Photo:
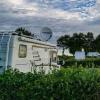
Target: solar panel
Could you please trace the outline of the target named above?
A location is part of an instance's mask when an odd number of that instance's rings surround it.
[[[1,70],[4,70],[7,66],[8,55],[7,55],[9,52],[8,48],[9,50],[9,43],[11,36],[10,34],[0,34],[0,68],[0,72],[3,72]]]

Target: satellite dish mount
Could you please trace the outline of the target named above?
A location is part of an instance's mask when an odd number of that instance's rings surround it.
[[[52,37],[53,34],[51,29],[47,27],[43,27],[45,28],[42,28],[41,33],[40,31],[41,40],[44,41],[49,41]]]

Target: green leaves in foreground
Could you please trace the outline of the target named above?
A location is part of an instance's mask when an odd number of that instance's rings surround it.
[[[74,68],[70,68],[66,69],[63,69],[59,71],[55,71],[51,74],[44,75],[43,73],[34,73],[36,74],[29,73],[25,74],[20,72],[16,70],[14,71],[9,71],[9,70],[0,76],[0,100],[100,100],[98,92],[100,92],[99,88],[100,86],[100,74],[98,70],[100,69],[94,69]]]

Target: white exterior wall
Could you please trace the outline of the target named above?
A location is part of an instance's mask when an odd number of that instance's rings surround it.
[[[29,61],[31,57],[30,58],[31,54],[30,53],[30,57],[29,55],[30,51],[29,53],[27,52],[27,57],[25,58],[20,58],[18,57],[19,49],[19,44],[23,44],[26,45],[27,43],[20,42],[16,39],[18,38],[16,36],[14,40],[13,52],[12,59],[13,57],[12,62],[11,68],[12,66],[15,70],[15,68],[21,70],[19,71],[25,72],[30,71],[31,68],[29,67],[30,65]],[[29,47],[29,44],[27,47],[27,51],[28,51]],[[28,59],[28,57],[29,57],[29,58]]]
[[[49,64],[50,62],[50,51],[58,51],[54,48],[50,49],[52,47],[49,46],[41,47],[42,46],[44,46],[45,45],[42,45],[40,47],[38,47],[36,46],[38,45],[38,46],[40,45],[37,44],[27,42],[21,41],[18,40],[18,36],[15,36],[14,41],[13,48],[11,49],[14,49],[10,51],[12,51],[12,59],[11,63],[12,61],[11,67],[15,69],[19,69],[19,71],[26,72],[31,72],[32,68],[30,61],[33,61],[33,53],[32,55],[33,50],[36,51],[38,51],[41,59],[41,63],[42,62],[45,64]],[[19,46],[20,44],[27,45],[27,54],[26,58],[19,58],[18,54],[19,52]],[[46,47],[47,51],[45,51],[45,49]],[[33,49],[32,47],[33,45]]]
[[[50,55],[49,54],[50,50],[48,48],[46,52],[45,49],[45,48],[32,47],[35,48],[32,50],[37,51],[38,51],[40,56],[43,63],[48,64],[50,61]]]

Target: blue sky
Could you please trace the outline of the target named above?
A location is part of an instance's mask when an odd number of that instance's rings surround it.
[[[85,32],[91,31],[95,33],[95,35],[99,34],[100,32],[100,0],[0,0],[0,29],[1,31],[6,30],[14,30],[18,27],[22,27],[21,26],[26,28],[34,33],[38,32],[39,33],[42,27],[49,27],[53,30],[55,37],[58,36],[65,34],[71,34],[75,32],[82,32],[87,33]]]

